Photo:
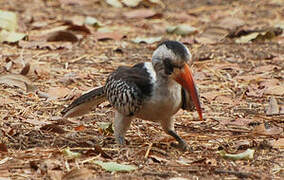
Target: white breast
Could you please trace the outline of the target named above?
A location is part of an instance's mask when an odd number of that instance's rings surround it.
[[[153,89],[152,96],[146,99],[143,103],[143,107],[142,107],[140,112],[135,115],[137,117],[142,119],[154,121],[158,121],[162,120],[166,118],[169,118],[179,110],[181,106],[182,102],[181,91],[181,87],[178,83],[173,80],[167,80],[163,78],[157,76],[157,75],[153,68],[152,63],[148,62],[144,64],[148,71],[151,76],[153,85]]]

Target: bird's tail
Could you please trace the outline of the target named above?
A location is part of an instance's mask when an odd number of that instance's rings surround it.
[[[105,101],[106,101],[105,91],[104,90],[104,86],[95,89],[89,92],[84,94],[75,100],[67,107],[61,112],[64,118],[67,117],[73,117],[82,115],[88,112],[98,105]]]

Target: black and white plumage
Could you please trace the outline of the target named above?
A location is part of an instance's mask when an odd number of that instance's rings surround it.
[[[174,130],[174,124],[172,116],[181,108],[189,110],[193,110],[195,106],[202,120],[202,114],[198,95],[188,63],[191,61],[191,55],[186,46],[179,42],[175,41],[165,41],[159,45],[152,55],[152,62],[139,63],[131,67],[121,66],[108,76],[105,86],[95,89],[88,93],[83,95],[77,99],[69,106],[62,111],[63,117],[73,117],[85,113],[102,102],[108,100],[115,110],[114,128],[116,140],[120,145],[125,143],[124,138],[132,119],[136,117],[146,120],[160,122],[165,132],[175,138],[178,142],[177,147],[184,149],[187,147],[186,143],[180,138]]]

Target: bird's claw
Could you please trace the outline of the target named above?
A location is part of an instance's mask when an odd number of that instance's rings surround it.
[[[176,143],[172,142],[170,145],[175,148],[179,149],[183,151],[189,151],[187,150],[191,151],[191,148],[184,142]]]

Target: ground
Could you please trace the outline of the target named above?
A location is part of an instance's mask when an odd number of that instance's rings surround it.
[[[239,178],[262,179],[284,179],[283,129],[284,99],[284,32],[284,2],[280,0],[241,0],[237,1],[205,0],[196,1],[190,0],[166,1],[152,4],[150,0],[141,1],[136,7],[114,7],[102,0],[80,1],[68,0],[1,0],[0,9],[17,13],[18,21],[18,32],[25,33],[27,37],[14,43],[3,42],[0,47],[1,74],[0,79],[0,179],[169,179],[179,177],[190,179],[235,179]],[[84,116],[62,120],[60,111],[83,93],[97,86],[103,85],[109,73],[121,65],[132,65],[138,62],[151,61],[151,55],[158,43],[166,39],[179,40],[187,45],[193,55],[193,71],[200,94],[204,117],[204,121],[199,120],[196,112],[179,111],[175,116],[175,128],[191,147],[191,151],[184,152],[169,146],[174,140],[163,132],[159,124],[136,119],[132,124],[126,136],[128,143],[124,148],[115,144],[110,124],[114,115],[113,110],[106,102]],[[108,172],[95,163],[95,160],[132,165],[138,169],[127,172]],[[248,149],[254,149],[253,158],[242,160],[234,160],[225,158],[218,152],[223,150],[231,154],[238,154]],[[170,26],[176,26],[181,24],[187,25],[181,36],[177,31],[170,33],[165,30]],[[158,37],[152,42],[135,43],[131,40],[138,38]],[[95,17],[100,23],[85,24],[85,17]],[[73,152],[81,153],[78,158],[67,152],[68,148]]]

